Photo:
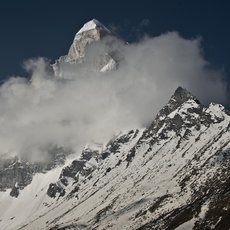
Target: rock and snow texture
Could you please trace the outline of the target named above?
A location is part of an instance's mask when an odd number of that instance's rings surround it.
[[[95,41],[99,41],[100,40],[104,37],[112,34],[108,29],[99,22],[97,20],[93,19],[93,20],[86,23],[79,31],[75,36],[74,40],[66,57],[66,61],[69,62],[74,62],[79,61],[81,62],[85,55],[85,49],[87,45]]]
[[[95,18],[85,24],[76,34],[72,44],[67,55],[59,58],[53,66],[54,72],[57,77],[63,77],[62,73],[65,65],[68,64],[73,64],[71,65],[82,63],[85,61],[86,50],[90,44],[95,43],[104,39],[109,38],[113,39],[117,39],[112,32],[99,22]],[[106,51],[99,54],[94,60],[95,64],[95,69],[101,72],[105,72],[117,69],[118,61],[113,54],[115,51],[111,50],[107,52]],[[110,43],[105,43],[108,48],[110,47]]]
[[[184,89],[179,87],[166,105],[157,115],[150,126],[143,130],[133,130],[119,135],[110,141],[106,146],[96,145],[87,146],[79,157],[63,167],[57,167],[46,173],[40,173],[35,175],[31,183],[22,190],[17,198],[9,196],[9,190],[0,193],[0,229],[122,229],[230,229],[230,198],[229,194],[230,184],[229,170],[230,166],[230,113],[223,106],[216,104],[211,104],[207,107],[203,106],[194,96]]]
[[[87,33],[85,32],[92,30],[99,28],[103,30],[103,31],[107,31],[109,33],[111,32],[103,25],[98,21],[98,20],[94,19],[90,21],[85,24],[84,25],[77,33],[75,39],[77,39],[77,36],[83,33]]]

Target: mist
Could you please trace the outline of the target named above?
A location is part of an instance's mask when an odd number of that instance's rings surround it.
[[[226,104],[227,100],[227,84],[224,74],[218,70],[214,70],[204,57],[200,38],[190,40],[182,38],[177,32],[171,32],[152,38],[146,37],[137,43],[126,45],[118,41],[113,44],[114,48],[119,49],[121,59],[117,70],[105,73],[100,73],[96,71],[93,64],[95,58],[99,53],[108,51],[104,41],[88,46],[85,63],[73,65],[66,64],[63,69],[63,78],[54,77],[49,60],[42,58],[31,59],[25,62],[24,67],[31,75],[29,80],[22,76],[15,76],[6,81],[0,88],[0,154],[20,155],[29,154],[39,157],[51,146],[62,146],[69,147],[78,152],[86,143],[94,141],[104,143],[117,133],[131,129],[147,127],[153,120],[158,111],[165,105],[178,86],[184,87],[196,96],[202,103],[207,104],[212,101],[219,103]]]

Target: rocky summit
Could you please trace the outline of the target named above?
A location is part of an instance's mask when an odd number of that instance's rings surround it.
[[[201,104],[198,99],[184,88],[178,87],[166,104],[146,128],[129,130],[114,137],[106,144],[90,143],[74,158],[70,158],[71,151],[56,147],[50,151],[51,160],[47,163],[38,165],[27,160],[15,158],[1,160],[0,169],[0,229],[10,230],[21,229],[25,230],[40,229],[60,230],[67,229],[105,229],[168,230],[207,229],[228,230],[230,225],[230,112],[221,105],[212,103],[206,106]],[[82,29],[77,33],[68,55],[58,61],[67,62],[84,62],[84,48],[91,42],[100,40],[103,36],[112,35],[110,31],[95,19],[84,25]]]
[[[120,38],[119,38],[107,28],[95,19],[93,19],[85,24],[76,34],[72,44],[67,55],[61,57],[57,60],[53,66],[54,71],[56,76],[62,78],[62,72],[66,65],[71,64],[84,63],[86,57],[87,48],[94,43],[98,43],[98,41],[103,41],[103,47],[98,47],[97,54],[92,61],[96,70],[100,72],[107,72],[116,69],[118,65],[119,55],[116,49],[112,48],[112,44],[114,40],[118,40],[122,42]]]

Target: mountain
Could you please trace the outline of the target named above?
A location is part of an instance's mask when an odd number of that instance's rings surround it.
[[[19,191],[23,189],[32,182],[33,176],[37,173],[44,173],[60,165],[63,165],[68,155],[72,154],[72,151],[69,149],[65,149],[62,147],[52,147],[48,152],[48,159],[44,162],[32,162],[25,157],[21,158],[20,160],[18,156],[10,157],[1,157],[0,162],[0,191],[4,192],[8,189],[11,189],[10,195],[16,198],[19,194]]]
[[[94,65],[94,68],[100,72],[105,72],[113,70],[117,68],[119,57],[117,50],[112,47],[112,43],[116,40],[122,42],[120,38],[119,38],[107,28],[95,19],[93,19],[85,24],[76,34],[72,44],[67,55],[61,57],[57,60],[53,66],[54,71],[56,76],[63,77],[62,73],[62,69],[65,69],[65,65],[72,64],[84,63],[87,49],[91,45],[103,40],[103,46],[97,50],[97,54],[93,61]]]
[[[85,48],[86,46],[94,41],[98,41],[102,39],[107,36],[112,35],[112,32],[109,30],[103,25],[98,21],[94,19],[84,24],[84,25],[77,33],[75,36],[74,40],[67,55],[66,60],[67,62],[81,61],[83,57],[84,59],[85,53]]]
[[[42,229],[58,230],[71,229],[134,229],[138,230],[157,229],[167,230],[208,229],[226,230],[230,228],[230,179],[229,175],[230,165],[230,112],[221,105],[212,103],[207,106],[201,104],[197,98],[184,88],[178,87],[167,103],[158,113],[149,126],[143,129],[135,129],[128,131],[123,131],[106,143],[90,143],[79,153],[73,154],[70,149],[54,146],[49,151],[49,161],[41,163],[31,162],[27,159],[11,158],[0,158],[0,229],[9,230],[21,229],[25,230]],[[88,37],[93,36],[92,42],[97,42],[109,36],[114,36],[109,30],[96,20],[92,20],[84,25],[82,29],[78,32],[67,56],[58,60],[69,65],[75,65],[86,62],[84,50],[89,43]],[[82,55],[74,51],[73,47],[83,43],[87,45],[83,46]],[[95,57],[100,59],[100,55]]]
[[[78,158],[66,165],[53,168],[46,173],[37,173],[29,185],[22,190],[17,198],[9,197],[9,190],[1,194],[1,219],[0,225],[2,229],[36,229],[37,225],[41,229],[177,229],[229,229],[230,225],[229,218],[229,181],[230,138],[229,131],[230,114],[223,106],[216,104],[211,104],[207,107],[203,106],[193,95],[183,88],[179,87],[170,99],[167,105],[162,108],[150,126],[143,130],[133,130],[121,134],[109,142],[104,148],[92,147],[86,147]]]

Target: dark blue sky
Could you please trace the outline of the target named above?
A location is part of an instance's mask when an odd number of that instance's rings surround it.
[[[206,0],[169,0],[149,1],[143,0],[121,1],[117,0],[111,1],[96,1],[58,0],[54,1],[50,0],[29,1],[25,0],[10,0],[6,1],[2,0],[0,4],[0,78],[4,79],[13,74],[24,74],[21,67],[23,60],[33,57],[42,56],[49,58],[53,60],[67,53],[69,47],[75,34],[85,22],[93,18],[97,19],[107,26],[114,26],[122,37],[129,41],[133,41],[138,39],[146,33],[151,36],[155,36],[168,31],[178,31],[184,38],[190,38],[201,36],[203,40],[204,55],[214,68],[223,68],[230,81],[230,9],[228,1]]]

